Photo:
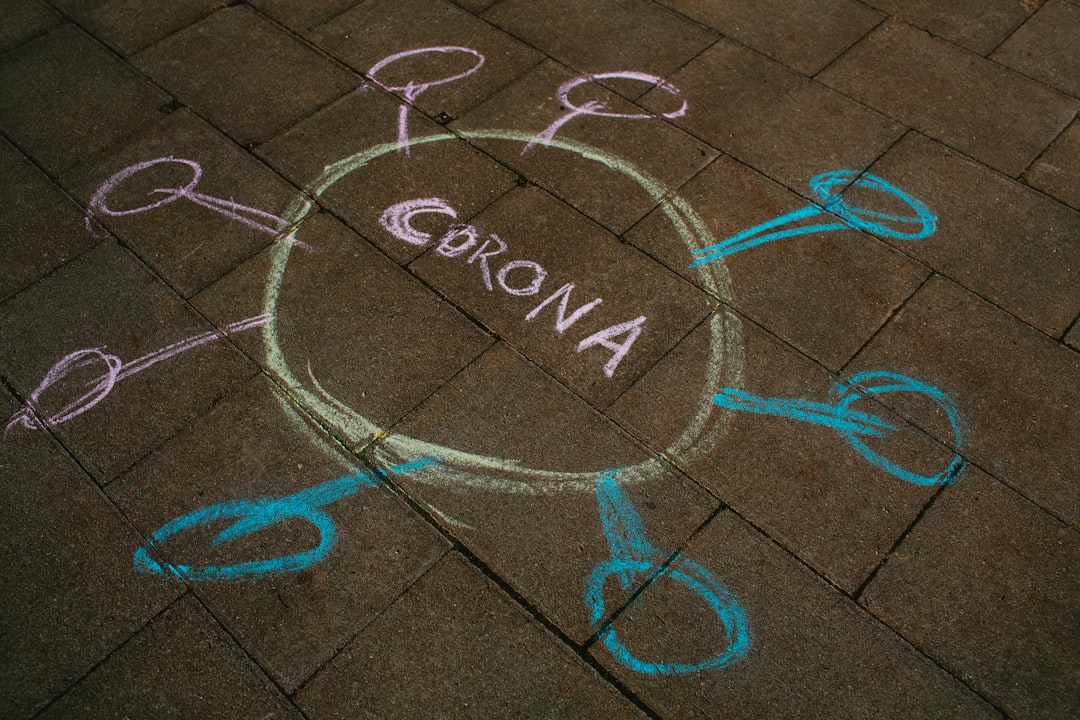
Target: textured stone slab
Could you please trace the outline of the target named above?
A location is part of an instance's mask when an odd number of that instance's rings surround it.
[[[957,2],[938,2],[934,0],[869,0],[868,4],[885,11],[894,17],[908,24],[921,28],[979,54],[984,55],[992,51],[1012,32],[1026,20],[1039,4],[1038,0],[1030,2],[1017,2],[1013,0],[985,0],[977,4]]]
[[[242,144],[263,142],[341,94],[358,82],[358,78],[250,9],[240,6],[226,8],[140,52],[132,58],[133,64]]]
[[[1064,0],[1050,0],[996,50],[991,58],[1024,74],[1042,81],[1074,97],[1080,96],[1080,44],[1076,41],[1080,33],[1080,7]]]
[[[278,683],[290,692],[311,675],[405,590],[446,551],[449,543],[383,487],[361,487],[354,493],[319,508],[330,517],[338,537],[327,558],[297,572],[260,574],[246,579],[194,582],[194,592],[240,643]],[[289,496],[363,470],[345,454],[261,375],[109,486],[109,494],[147,537],[175,518],[218,503]],[[224,520],[157,546],[173,564],[201,568],[208,562],[226,565],[291,556],[317,546],[321,538],[314,526],[294,518],[210,551],[206,541],[232,523]]]
[[[460,51],[423,53],[401,58],[378,70],[372,79],[402,96],[409,84],[433,83],[463,73],[472,73],[460,79],[427,88],[412,100],[417,108],[431,116],[455,117],[526,71],[542,59],[540,53],[445,0],[375,0],[362,3],[310,31],[307,36],[317,45],[365,75],[381,61],[395,54],[424,48],[463,47],[480,54],[484,62],[474,71],[479,59],[472,53]]]
[[[435,197],[447,201],[458,213],[457,221],[465,222],[516,184],[516,178],[512,172],[415,111],[410,111],[408,122],[409,137],[419,143],[406,150],[397,148],[399,100],[370,86],[365,91],[350,94],[308,118],[259,149],[260,154],[298,185],[317,195],[319,201],[396,260],[405,264],[419,255],[423,248],[389,239],[380,222],[383,211],[398,202]],[[432,222],[422,216],[413,221],[421,231]],[[423,142],[430,137],[443,138],[437,141]]]
[[[275,233],[282,231],[282,223],[257,213],[279,214],[300,193],[192,113],[181,109],[139,136],[128,141],[122,150],[86,164],[64,180],[83,204],[91,208],[95,222],[109,229],[183,296],[188,298],[272,242]],[[184,188],[195,181],[189,192],[205,196],[197,199],[182,198],[144,211],[113,216],[142,208],[162,198],[161,188]],[[93,206],[93,197],[119,174],[143,164],[161,160],[116,182],[101,199],[105,209]],[[215,201],[245,206],[235,211],[240,219],[226,215],[233,211],[223,205],[218,211],[206,205]],[[244,224],[245,220],[260,227]]]
[[[569,0],[557,3],[522,0],[504,0],[482,14],[484,18],[534,46],[541,47],[552,57],[582,72],[592,73],[631,70],[667,76],[714,42],[718,36],[685,18],[644,0]],[[558,23],[552,21],[557,15]]]
[[[628,232],[626,239],[696,284],[706,288],[718,264],[725,267],[731,283],[730,296],[722,299],[831,369],[839,370],[929,274],[929,270],[892,249],[879,239],[850,228],[781,239],[750,247],[693,269],[690,265],[709,254],[694,255],[660,208]],[[712,236],[705,242],[720,243],[754,227],[807,207],[809,202],[733,158],[722,157],[680,189],[678,195],[701,218]],[[840,222],[835,216],[823,214],[776,231]]]
[[[274,341],[271,345],[258,332],[235,336],[237,344],[266,367],[291,393],[332,427],[336,433],[358,447],[393,424],[483,352],[493,340],[450,305],[325,212],[308,220],[297,234],[313,248],[309,251],[293,250],[285,266],[270,253],[261,254],[199,295],[195,304],[214,319],[244,312],[264,313],[267,287],[278,287]],[[280,271],[280,285],[269,280]]]
[[[43,277],[53,270],[97,243],[98,239],[87,232],[83,224],[83,211],[15,148],[0,139],[0,194],[5,200],[0,209],[0,252],[7,265],[0,279],[0,299],[5,299]]]
[[[205,15],[228,4],[226,0],[177,0],[148,7],[138,0],[55,0],[54,5],[102,41],[123,55],[130,55],[198,20]]]
[[[599,511],[596,488],[601,476],[612,472],[648,523],[648,542],[666,558],[715,510],[716,502],[690,481],[659,462],[618,427],[595,412],[523,358],[500,344],[489,351],[394,429],[412,442],[391,435],[388,448],[375,447],[375,456],[391,455],[394,446],[422,442],[430,444],[427,451],[447,459],[437,471],[401,477],[399,484],[430,509],[435,518],[569,636],[581,643],[595,631],[583,594],[586,579],[610,552]],[[455,458],[462,451],[490,460],[463,477],[469,465]],[[625,589],[623,600],[636,588],[636,582]]]
[[[177,602],[49,709],[41,718],[95,717],[117,719],[135,717],[230,719],[245,717],[296,719],[302,717],[221,629],[207,611],[189,595]]]
[[[168,96],[73,25],[63,25],[0,58],[0,86],[5,88],[6,101],[0,107],[0,125],[10,139],[53,174],[66,170],[161,116],[159,109],[169,101]]]
[[[918,486],[870,462],[838,432],[826,426],[787,417],[714,407],[706,432],[720,435],[712,449],[703,453],[688,449],[670,453],[671,461],[808,565],[851,594],[857,591],[931,498],[934,489]],[[679,346],[624,395],[610,410],[613,417],[652,447],[669,447],[680,430],[677,418],[702,408],[690,372],[709,352],[710,332],[703,326]],[[764,398],[802,399],[828,406],[837,402],[836,378],[749,323],[730,315],[726,321],[740,325],[746,370],[734,389]],[[955,454],[887,411],[869,398],[853,402],[850,408],[871,414],[894,427],[882,439],[861,438],[885,459],[910,472],[929,478],[947,469]]]
[[[1074,121],[1054,142],[1026,172],[1024,178],[1030,184],[1042,190],[1075,208],[1080,210],[1080,183],[1075,182],[1075,178],[1080,176],[1080,123]]]
[[[230,388],[257,370],[224,340],[205,335],[214,330],[141,265],[129,252],[107,240],[0,307],[0,374],[25,398],[43,387],[36,404],[39,418],[66,416],[65,407],[75,414],[54,426],[55,432],[97,481],[104,484],[201,413]],[[80,356],[87,364],[57,365],[73,352],[98,349]],[[111,386],[97,384],[110,376],[106,355],[115,357],[116,375]],[[176,344],[199,336],[204,341],[176,354]],[[41,432],[19,425],[11,428],[11,438]],[[119,379],[126,362],[137,370]],[[158,363],[152,354],[173,346]],[[87,396],[86,383],[95,389]],[[232,316],[229,323],[246,319]]]
[[[673,122],[799,193],[811,197],[807,182],[819,173],[842,169],[861,171],[902,135],[902,128],[884,116],[743,47],[725,40],[708,49],[669,78],[680,90],[690,106],[685,116]],[[656,113],[667,93],[654,89],[641,102]]]
[[[1080,474],[1080,458],[1073,448],[1080,429],[1080,356],[937,275],[929,281],[854,360],[848,371],[884,368],[917,378],[950,394],[967,420],[962,436],[965,456],[1065,521],[1076,522],[1080,500],[1075,481]],[[920,424],[917,415],[925,412],[897,394],[880,400]],[[939,439],[952,443],[948,435],[928,427]]]
[[[31,39],[47,31],[62,21],[61,17],[45,5],[37,0],[13,0],[7,4],[5,22],[0,32],[0,50],[7,50]]]
[[[1080,633],[1076,607],[1080,587],[1075,570],[1080,560],[1080,542],[1073,531],[1003,485],[974,470],[961,485],[947,488],[883,567],[862,598],[868,608],[944,666],[999,705],[1012,717],[1071,718],[1080,710],[1080,665],[1077,661]]]
[[[935,234],[918,241],[886,240],[903,252],[908,253],[1047,333],[1059,338],[1080,309],[1080,214],[915,132],[891,149],[870,170],[926,204],[937,219]]]
[[[301,33],[320,23],[324,22],[337,14],[346,10],[355,4],[354,0],[327,0],[317,3],[298,3],[291,0],[252,0],[249,4],[278,22],[296,32]]]
[[[851,0],[814,0],[810,2],[790,3],[779,0],[739,0],[719,3],[706,0],[661,0],[663,4],[781,62],[791,68],[808,75],[816,73],[877,25],[884,18],[882,14]]]
[[[139,578],[131,571],[131,557],[140,541],[129,525],[56,442],[44,434],[11,434],[0,443],[0,475],[6,482],[5,498],[0,515],[5,537],[0,548],[0,565],[3,569],[0,596],[4,611],[0,617],[0,678],[0,714],[7,718],[30,718],[112,652],[183,591],[181,583],[162,578]],[[0,392],[5,417],[17,406],[5,392]]]
[[[485,239],[491,242],[487,252],[495,252],[494,233],[508,248],[499,256],[470,263],[463,252],[443,250],[438,244],[410,266],[416,273],[594,405],[603,408],[702,319],[712,303],[705,294],[539,188],[514,189],[471,221],[477,235],[471,254],[479,252]],[[455,247],[470,239],[460,236],[447,242]]]
[[[456,553],[442,560],[403,597],[355,640],[353,644],[298,693],[298,704],[312,720],[355,717],[359,711],[383,717],[420,717],[434,713],[441,717],[617,718],[642,716],[640,712],[601,677],[532,620]]]
[[[589,650],[664,718],[720,717],[945,718],[1001,717],[991,707],[916,650],[731,513],[721,513],[684,548],[681,554],[727,586],[746,613],[753,642],[745,657],[731,665],[683,675],[637,673],[617,663],[601,643]],[[660,576],[612,625],[616,638],[633,657],[645,663],[697,663],[722,654],[730,642],[717,616],[692,589],[668,576]]]
[[[605,85],[620,84],[624,92],[642,94],[656,83],[620,78],[579,84],[565,96],[579,107],[592,103],[603,103],[601,112],[631,117],[580,116],[567,121],[567,109],[560,97],[560,88],[581,78],[550,59],[451,125],[452,130],[476,133],[469,138],[532,182],[540,184],[615,233],[621,234],[672,190],[681,185],[716,157],[717,151],[607,89]],[[677,93],[666,93],[666,100],[656,113],[676,113],[683,103]],[[542,135],[562,121],[548,144]]]
[[[1013,177],[1021,174],[1075,115],[1080,103],[1031,80],[895,20],[889,20],[819,75],[820,81]]]

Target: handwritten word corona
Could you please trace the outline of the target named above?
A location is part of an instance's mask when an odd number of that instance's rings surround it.
[[[480,244],[480,231],[472,225],[454,224],[437,242],[433,252],[447,258],[461,257],[471,252],[465,264],[476,264],[485,288],[491,293],[496,283],[504,292],[514,296],[534,296],[540,293],[548,272],[538,263],[528,260],[511,260],[502,265],[492,278],[491,259],[507,251],[508,244],[492,232]],[[411,223],[413,217],[422,214],[441,214],[456,220],[457,212],[446,201],[439,198],[422,198],[400,202],[391,206],[382,213],[380,224],[394,237],[414,246],[423,247],[434,241],[434,235],[417,230]],[[610,378],[641,333],[647,316],[642,316],[604,328],[581,340],[576,347],[577,354],[597,345],[613,353],[603,367],[604,374]],[[561,335],[600,303],[603,298],[596,298],[569,313],[570,294],[576,286],[572,283],[566,283],[536,306],[525,318],[526,323],[534,320],[544,308],[558,301],[555,310],[555,332]],[[515,270],[527,273],[528,283],[510,282],[510,274]]]

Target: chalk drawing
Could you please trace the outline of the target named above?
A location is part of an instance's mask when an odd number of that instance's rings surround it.
[[[811,205],[750,228],[711,246],[693,250],[693,255],[703,255],[689,265],[691,269],[771,241],[802,235],[843,230],[852,228],[889,238],[910,241],[924,239],[936,231],[936,218],[922,202],[910,196],[881,178],[870,174],[859,176],[856,171],[838,170],[814,176],[809,183],[810,187],[822,200],[822,206]],[[892,195],[904,202],[915,212],[914,217],[893,215],[853,206],[846,202],[841,195],[833,192],[834,187],[849,185],[856,187],[862,187]],[[829,212],[840,221],[778,229]],[[884,224],[884,222],[915,226],[911,231],[904,232]]]
[[[119,357],[105,352],[105,348],[87,348],[70,353],[54,364],[23,405],[8,421],[5,434],[17,425],[32,430],[58,425],[87,412],[103,400],[113,389],[117,382],[145,370],[155,364],[203,344],[246,330],[268,324],[274,319],[270,314],[264,314],[229,324],[218,330],[207,331],[164,347],[126,363],[122,362]],[[104,374],[88,384],[88,389],[78,398],[70,402],[48,417],[41,417],[38,409],[42,393],[74,371],[89,367],[100,362],[104,367]]]
[[[603,103],[596,101],[590,101],[580,107],[569,100],[569,93],[578,86],[595,81],[609,79],[627,79],[648,83],[673,95],[678,95],[679,91],[674,85],[660,77],[636,71],[616,71],[580,76],[562,84],[558,91],[558,98],[563,107],[568,108],[568,112],[557,119],[546,128],[528,141],[521,153],[523,155],[537,144],[548,146],[555,135],[565,124],[577,117],[589,115],[596,117],[616,119],[648,119],[661,117],[671,119],[684,116],[688,106],[684,99],[677,110],[659,115],[651,113],[619,113],[606,111]]]
[[[420,232],[412,226],[411,220],[415,215],[428,213],[441,214],[456,219],[457,213],[446,200],[438,198],[423,198],[396,203],[382,213],[380,223],[388,232],[407,243],[423,247],[433,240],[432,234]],[[603,373],[610,379],[641,333],[646,316],[640,316],[632,320],[616,324],[598,331],[578,343],[575,352],[580,353],[588,348],[599,346],[611,351],[612,355],[603,366]],[[548,272],[536,262],[520,259],[506,262],[496,274],[497,283],[502,290],[513,296],[525,297],[538,295]],[[555,328],[560,336],[589,311],[602,302],[602,298],[597,298],[567,316],[569,296],[575,285],[568,282],[525,316],[525,322],[531,322],[545,306],[560,298]],[[478,244],[480,231],[472,225],[453,224],[434,247],[435,254],[450,258],[461,256]],[[468,265],[479,257],[483,283],[489,292],[493,290],[489,261],[491,257],[501,254],[508,249],[508,244],[492,232],[489,239],[469,258]],[[510,285],[508,281],[509,274],[520,267],[532,276],[530,283]],[[491,240],[497,241],[498,247],[494,252],[484,252]],[[622,340],[617,342],[613,339],[621,336]]]
[[[664,578],[683,584],[701,598],[717,616],[725,628],[727,639],[726,645],[713,657],[695,662],[655,662],[642,660],[635,656],[618,637],[612,625],[603,629],[599,638],[617,661],[636,672],[654,675],[682,675],[728,666],[744,657],[753,642],[745,612],[729,589],[703,566],[678,554],[670,563],[646,538],[642,519],[628,496],[616,479],[618,471],[611,470],[602,474],[596,482],[596,494],[604,530],[611,552],[611,559],[597,566],[586,580],[585,603],[590,612],[591,624],[596,625],[605,615],[603,589],[608,576],[617,575],[624,590],[630,589],[635,577],[641,577],[651,583]]]
[[[387,431],[326,390],[311,373],[304,358],[289,359],[273,324],[263,329],[268,369],[289,389],[290,394],[352,444],[362,444],[377,436],[381,441],[370,449],[373,457],[386,467],[417,457],[442,457],[440,472],[424,476],[421,481],[453,489],[479,489],[530,494],[593,490],[600,468],[563,471],[528,466],[520,459],[482,455]],[[740,385],[743,361],[739,321],[730,315],[715,312],[708,321],[712,340],[701,383],[700,400],[694,415],[663,454],[692,458],[708,453],[724,433],[726,418],[711,401],[717,387]],[[689,250],[710,246],[716,242],[697,213],[677,194],[635,166],[588,145],[555,136],[547,144],[604,171],[620,174],[635,182],[655,200]],[[398,150],[398,142],[377,145],[331,164],[282,215],[301,237],[304,222],[316,209],[315,202],[341,179],[365,169]],[[425,198],[389,208],[382,214],[384,228],[414,242],[432,242],[408,222],[419,212],[430,211],[453,217],[448,204],[438,198]],[[413,150],[438,143],[465,140],[499,140],[527,144],[534,135],[510,130],[463,130],[459,132],[407,138]],[[265,313],[280,315],[279,298],[293,244],[279,241],[274,245],[263,307]],[[730,280],[724,263],[716,261],[701,269],[701,285],[720,297],[732,297]],[[661,476],[664,461],[651,458],[625,468],[620,475],[624,482],[636,482]],[[593,344],[613,351],[641,328],[637,319],[627,322],[619,337],[614,330],[593,339]],[[478,264],[503,251],[505,243],[494,237],[484,245],[469,245]],[[471,240],[467,234],[446,247]],[[281,402],[286,412],[296,412],[289,403]]]
[[[393,54],[379,61],[368,70],[367,75],[370,80],[383,89],[392,92],[401,92],[407,100],[399,108],[397,149],[409,154],[410,148],[407,117],[409,105],[414,104],[418,97],[430,88],[465,78],[475,73],[484,65],[485,59],[483,55],[474,49],[458,46],[438,46],[413,49]],[[410,81],[405,85],[401,86],[383,84],[375,77],[377,73],[387,66],[402,59],[429,53],[439,53],[443,54],[462,53],[474,56],[477,60],[475,64],[466,71],[433,81],[418,83]]]
[[[964,463],[961,453],[963,420],[956,404],[950,397],[935,387],[899,374],[881,371],[869,371],[856,374],[847,382],[837,382],[832,389],[833,403],[812,402],[804,399],[764,398],[733,388],[724,389],[714,397],[715,404],[729,409],[781,417],[825,426],[837,432],[866,460],[898,478],[917,485],[926,486],[951,483],[958,480]],[[957,452],[942,471],[934,475],[921,475],[899,466],[868,446],[863,438],[885,438],[888,432],[898,430],[877,416],[850,408],[853,403],[866,396],[884,395],[892,393],[918,394],[929,399],[945,413],[953,433],[953,449]]]
[[[94,232],[93,224],[95,216],[125,216],[145,212],[184,199],[212,210],[252,228],[276,237],[282,236],[288,241],[308,249],[311,247],[290,237],[292,228],[288,222],[273,214],[228,200],[200,193],[195,191],[203,172],[201,165],[191,160],[167,156],[134,164],[115,173],[94,193],[89,204],[85,222],[88,231]],[[106,201],[109,194],[124,180],[151,167],[165,163],[185,165],[192,170],[192,178],[185,186],[170,188],[157,188],[148,192],[149,197],[162,196],[144,205],[124,210],[116,210],[109,207]]]
[[[332,518],[323,510],[325,506],[351,496],[363,489],[376,487],[378,482],[367,473],[362,471],[279,498],[273,497],[232,501],[205,507],[180,516],[165,524],[150,536],[150,543],[137,549],[134,555],[134,568],[141,572],[175,576],[193,582],[218,581],[245,581],[302,570],[324,559],[333,549],[337,541],[337,528]],[[308,522],[318,531],[320,539],[316,547],[287,556],[241,562],[229,565],[213,565],[195,566],[158,560],[151,556],[151,550],[159,550],[164,543],[181,533],[215,525],[225,521],[234,521],[213,539],[211,546],[216,548],[295,519]],[[436,460],[428,458],[398,465],[387,470],[388,474],[401,474],[418,471],[437,464]]]

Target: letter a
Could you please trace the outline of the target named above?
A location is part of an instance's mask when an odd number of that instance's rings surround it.
[[[612,377],[616,368],[641,333],[642,326],[647,316],[639,316],[638,318],[606,328],[586,338],[579,343],[576,351],[579,353],[588,348],[596,345],[600,345],[614,352],[613,356],[604,366],[605,376]],[[615,342],[611,339],[627,333],[627,338],[620,342]]]
[[[597,298],[576,310],[567,318],[567,314],[570,293],[575,286],[571,283],[567,283],[532,310],[525,318],[526,323],[533,320],[543,308],[560,296],[562,296],[558,306],[555,327],[557,332],[560,336],[579,319],[594,307],[602,302],[602,298]]]

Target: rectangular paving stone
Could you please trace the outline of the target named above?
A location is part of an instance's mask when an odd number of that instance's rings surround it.
[[[1074,531],[983,473],[972,471],[960,485],[947,488],[874,578],[862,599],[869,609],[944,666],[1005,710],[1009,717],[1071,718],[1080,710],[1080,631],[1075,604],[1080,588],[1075,570],[1080,559],[1080,544]]]
[[[927,205],[937,220],[934,235],[915,241],[887,239],[896,248],[915,257],[1047,333],[1059,338],[1080,309],[1080,214],[917,133],[912,133],[885,154],[870,170]]]
[[[898,21],[889,20],[817,76],[825,84],[1011,176],[1019,176],[1072,119],[1080,104],[1035,82]]]
[[[40,717],[49,719],[74,717],[121,718],[136,717],[230,719],[241,717],[293,719],[302,717],[220,628],[212,617],[188,594],[153,621],[146,629],[102,664]]]
[[[0,300],[5,299],[43,277],[53,270],[96,244],[100,240],[87,232],[83,224],[83,211],[14,147],[0,138],[0,194],[5,200],[0,209],[0,252],[6,263],[5,272],[0,277]]]
[[[289,693],[338,652],[362,628],[386,608],[444,553],[450,544],[384,487],[358,485],[352,493],[310,509],[325,512],[336,531],[336,541],[296,516],[214,549],[207,541],[236,521],[224,520],[157,543],[158,551],[190,579],[195,593],[241,645]],[[175,518],[220,503],[286,497],[365,471],[364,482],[374,479],[263,377],[258,376],[186,431],[179,434],[111,485],[109,494],[148,538]],[[197,580],[207,564],[235,568],[245,562],[293,557],[329,540],[333,544],[325,558],[295,572],[272,571]]]
[[[963,455],[1066,522],[1076,522],[1080,499],[1074,478],[1080,477],[1080,463],[1073,442],[1080,432],[1080,415],[1076,410],[1080,401],[1080,356],[937,275],[930,280],[853,361],[847,372],[883,369],[913,377],[940,389],[954,400],[966,422],[962,429]],[[916,397],[908,398],[895,394],[878,398],[919,425],[926,416],[926,403]],[[926,428],[942,441],[952,444],[950,433]]]
[[[3,570],[0,597],[4,610],[0,624],[0,713],[6,718],[31,718],[113,651],[183,591],[181,584],[169,578],[136,578],[131,570],[131,558],[140,541],[127,523],[56,442],[45,433],[11,433],[0,444],[0,474],[7,486],[0,516],[5,536],[0,548],[0,566]],[[17,406],[6,392],[0,390],[0,407],[11,413]]]
[[[1074,321],[1074,323],[1072,327],[1065,337],[1064,342],[1079,350],[1080,350],[1080,323]]]
[[[302,33],[312,27],[329,19],[335,15],[346,10],[355,4],[355,0],[327,0],[317,3],[298,3],[291,0],[250,0],[250,5],[285,26],[298,33]]]
[[[718,3],[705,0],[660,0],[663,4],[806,75],[813,75],[872,29],[884,18],[883,14],[851,0],[813,0],[809,2],[789,3],[782,0],[740,0]]]
[[[162,3],[155,3],[150,7],[138,0],[54,0],[54,5],[100,40],[124,56],[132,54],[200,19],[204,15],[227,4],[227,0],[174,0]]]
[[[1063,0],[1051,0],[1044,5],[994,52],[991,58],[1030,77],[1040,80],[1061,91],[1075,97],[1080,96],[1080,44],[1076,41],[1080,33],[1080,7]]]
[[[725,39],[706,51],[669,78],[689,104],[685,116],[672,121],[806,197],[812,196],[807,184],[811,177],[833,170],[862,170],[901,136],[903,129],[895,122],[775,62]],[[642,105],[655,112],[666,93],[655,89],[643,98]]]
[[[895,18],[910,25],[927,30],[937,37],[943,38],[981,55],[985,55],[991,52],[1035,11],[1042,0],[985,0],[977,4],[961,2],[940,2],[933,0],[868,0],[868,4],[887,12]]]
[[[381,717],[421,717],[435,714],[441,717],[618,718],[643,716],[631,703],[542,628],[458,554],[448,555],[296,695],[298,704],[312,720],[356,717],[359,712]]]
[[[189,111],[181,109],[126,143],[121,150],[83,165],[63,181],[90,210],[97,224],[108,228],[183,296],[188,298],[272,242],[285,224],[257,213],[280,214],[300,192]],[[168,197],[157,189],[185,189],[194,182],[189,192],[200,197],[180,197],[152,209],[147,206]],[[222,202],[220,211],[200,204]],[[142,169],[130,170],[143,163],[156,163]],[[96,206],[94,200],[102,190],[106,190]],[[245,207],[229,210],[229,202]],[[117,179],[117,174],[129,172],[131,176]],[[243,219],[226,216],[231,212]],[[246,220],[260,227],[247,226]]]
[[[6,14],[4,26],[0,30],[0,51],[5,51],[42,34],[62,22],[62,18],[53,10],[38,0],[11,0],[6,6]]]
[[[679,190],[678,195],[700,218],[709,236],[703,236],[690,248],[662,206],[628,232],[626,239],[703,289],[721,290],[722,299],[831,369],[837,372],[926,278],[930,271],[872,236],[850,228],[768,241],[691,268],[693,262],[710,257],[708,253],[694,255],[691,251],[718,244],[752,228],[809,206],[809,202],[740,162],[726,156],[719,159]],[[789,226],[793,228],[841,222],[835,215],[822,214]],[[725,292],[716,277],[728,277],[731,286]]]
[[[612,474],[647,522],[647,540],[664,559],[686,540],[717,506],[715,500],[675,472],[521,356],[501,344],[488,351],[394,429],[394,434],[371,450],[380,465],[390,465],[412,455],[426,453],[446,459],[437,469],[393,480],[431,511],[434,518],[575,641],[583,642],[596,630],[582,592],[588,577],[611,553],[601,519],[596,488],[603,474]],[[626,586],[620,600],[625,601],[640,583]]]
[[[52,429],[99,483],[105,483],[192,420],[230,388],[257,370],[227,342],[205,334],[216,330],[198,317],[129,253],[107,240],[0,306],[0,374],[25,400],[40,388],[35,404],[38,418],[59,417]],[[40,432],[31,418],[11,429],[10,438]],[[57,364],[81,350],[87,363]],[[182,350],[174,344],[201,336],[201,343]],[[97,385],[110,377],[110,367],[117,368],[112,385]],[[172,347],[163,357],[153,353]],[[84,387],[92,382],[89,395]]]
[[[161,116],[160,108],[170,100],[167,95],[74,26],[65,24],[0,58],[0,86],[5,88],[6,100],[0,107],[0,125],[9,139],[37,161],[52,175],[66,170]]]
[[[723,321],[741,329],[740,353],[745,359],[743,372],[729,371],[735,381],[711,387],[704,403],[695,377],[686,369],[700,367],[714,341],[710,327],[699,328],[614,404],[610,415],[651,447],[673,447],[682,427],[675,418],[697,412],[708,412],[704,437],[714,437],[712,447],[678,449],[668,455],[672,462],[805,563],[849,593],[854,593],[875,569],[933,495],[934,488],[917,485],[871,462],[837,431],[826,426],[791,418],[717,406],[711,396],[731,390],[763,398],[801,399],[830,406],[839,402],[838,394],[851,392],[847,385],[749,323],[729,314]],[[891,427],[880,440],[862,435],[858,440],[901,469],[929,481],[949,468],[955,454],[868,398],[860,398],[849,405],[854,410],[868,413]]]
[[[241,6],[225,8],[132,56],[134,65],[175,94],[177,98],[243,144],[263,142],[303,117],[337,97],[358,82],[358,78],[250,9]]]
[[[606,0],[547,2],[519,0],[503,0],[484,12],[482,17],[533,46],[543,48],[548,55],[584,73],[635,71],[666,77],[717,40],[716,34],[675,13],[645,0]]]
[[[1074,179],[1080,175],[1080,122],[1074,121],[1033,164],[1023,176],[1027,182],[1076,209],[1080,209],[1080,186]]]
[[[681,566],[696,579],[707,573],[711,582],[723,583],[744,610],[753,640],[744,657],[727,666],[680,674],[639,673],[618,663],[601,641],[589,651],[663,718],[719,717],[940,718],[997,718],[999,713],[912,647],[737,517],[727,511],[717,516],[686,547],[681,556],[701,567]],[[629,656],[642,663],[693,665],[723,656],[734,642],[711,607],[690,587],[673,576],[660,576],[612,625],[611,643],[618,642]]]
[[[515,189],[473,219],[475,240],[464,231],[433,247],[409,267],[513,346],[599,408],[603,408],[702,319],[712,303],[709,297],[539,188]],[[500,256],[482,259],[477,255],[489,241],[488,254],[500,247],[492,238],[494,234],[508,247]],[[445,233],[454,232],[449,223],[443,223]]]
[[[285,260],[279,252],[261,254],[199,295],[195,304],[211,318],[236,317],[248,312],[260,314],[269,311],[275,315],[273,343],[258,332],[236,335],[236,343],[264,366],[308,410],[320,416],[336,434],[358,448],[389,427],[476,358],[492,343],[492,339],[452,306],[330,216],[323,212],[305,222],[296,236],[311,246],[310,252],[295,247]],[[268,308],[265,302],[270,277],[279,275],[276,303]]]
[[[431,116],[456,117],[542,60],[540,53],[452,4],[441,0],[368,0],[306,33],[312,42],[379,84],[403,96],[409,84],[437,83],[413,98],[413,105]],[[399,53],[439,47],[463,47],[482,55],[483,63],[472,53],[461,51],[423,53],[401,57],[378,70],[372,78],[370,71],[381,61]],[[471,73],[455,81],[439,82],[463,73]]]
[[[580,107],[592,102],[602,103],[602,112],[631,117],[598,117],[587,115],[567,121],[567,109],[556,92],[566,83],[581,78],[550,59],[461,118],[451,126],[529,180],[548,189],[618,235],[626,230],[671,190],[676,189],[718,155],[714,149],[593,81],[571,90],[568,97]],[[682,102],[677,94],[668,94],[660,113],[675,113]],[[653,85],[645,80],[625,81],[628,90],[641,94]],[[549,145],[536,138],[563,121]]]
[[[419,255],[423,248],[391,238],[380,223],[384,211],[398,203],[434,197],[446,202],[457,212],[457,220],[464,222],[509,190],[517,182],[514,174],[467,143],[455,138],[435,123],[413,110],[408,117],[410,137],[419,143],[406,151],[397,147],[398,100],[370,86],[361,92],[351,93],[303,121],[259,149],[259,153],[295,183],[313,193],[318,200],[398,262],[407,263]],[[421,215],[411,222],[421,231],[434,221]],[[422,142],[423,138],[442,138],[431,142]]]

